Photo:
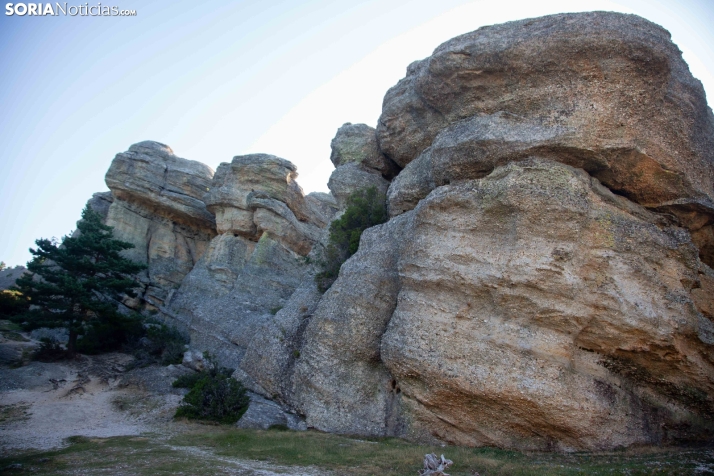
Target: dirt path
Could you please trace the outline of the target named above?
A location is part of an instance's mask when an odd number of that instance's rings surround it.
[[[191,424],[174,423],[172,417],[182,397],[170,384],[183,370],[177,367],[152,367],[124,372],[124,367],[131,358],[121,353],[94,357],[83,357],[75,361],[50,364],[35,362],[19,368],[0,368],[0,453],[8,455],[29,450],[46,450],[68,446],[67,438],[77,436],[92,438],[151,435],[154,442],[174,452],[177,459],[198,457],[221,474],[267,476],[323,476],[330,473],[314,468],[297,468],[216,455],[208,449],[190,446],[173,446],[165,443],[171,436],[184,431],[191,431]],[[100,471],[90,471],[81,474],[105,474]]]
[[[24,367],[0,370],[0,382],[6,388],[0,389],[0,451],[35,449],[48,449],[63,446],[65,439],[71,436],[104,437],[141,434],[155,429],[156,425],[168,420],[181,397],[177,395],[148,395],[135,388],[122,387],[122,379],[116,371],[112,373],[112,367],[123,359],[116,355],[111,358],[100,361],[92,359],[70,363],[54,364],[33,363]],[[152,411],[141,416],[122,410],[122,403],[149,397],[152,402]]]

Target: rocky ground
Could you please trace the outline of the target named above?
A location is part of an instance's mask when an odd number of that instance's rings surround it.
[[[209,450],[191,445],[173,446],[166,443],[171,437],[206,428],[189,422],[174,422],[173,417],[184,390],[171,388],[171,381],[188,370],[181,366],[153,366],[131,369],[132,355],[114,353],[97,356],[80,356],[72,360],[50,363],[31,361],[22,366],[3,364],[0,368],[0,453],[4,458],[14,455],[25,455],[40,451],[55,451],[83,441],[95,442],[114,437],[132,437],[133,444],[141,444],[149,434],[153,443],[171,451],[170,461],[199,458],[213,468],[220,467],[220,474],[261,475],[285,474],[292,475],[318,475],[327,473],[215,455]],[[56,467],[49,474],[103,474],[103,470],[95,465],[91,454],[72,463],[73,469],[66,472]],[[28,470],[27,466],[15,464],[0,468],[0,473]],[[0,346],[16,346],[18,341],[5,340]],[[135,474],[133,469],[123,472],[120,465],[116,474]],[[26,335],[25,346],[36,344]],[[106,461],[107,455],[102,455],[99,459]],[[43,470],[34,466],[32,472]]]

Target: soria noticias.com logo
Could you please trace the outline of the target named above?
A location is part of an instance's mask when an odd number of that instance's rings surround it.
[[[5,6],[5,15],[8,16],[109,16],[137,16],[136,10],[125,10],[115,6],[107,6],[100,3],[91,5],[88,2],[80,5],[69,5],[67,2],[63,3],[55,2],[57,3],[7,3]]]

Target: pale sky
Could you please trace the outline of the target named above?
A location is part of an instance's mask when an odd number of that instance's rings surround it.
[[[178,156],[203,162],[214,168],[236,155],[261,151],[284,157],[297,165],[304,192],[324,191],[333,167],[329,160],[331,140],[339,126],[346,122],[376,125],[385,91],[405,75],[407,64],[430,55],[440,43],[481,26],[554,13],[599,10],[635,13],[668,28],[695,76],[703,82],[709,98],[714,97],[714,0],[527,0],[479,0],[267,1],[104,0],[101,4],[136,10],[137,17],[24,17],[0,15],[0,204],[0,260],[12,265],[23,264],[31,257],[27,250],[38,237],[60,237],[71,232],[87,199],[95,192],[107,190],[103,177],[115,154],[144,139],[167,143]]]

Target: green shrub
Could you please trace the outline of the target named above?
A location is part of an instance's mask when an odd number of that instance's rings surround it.
[[[118,313],[114,313],[107,316],[103,319],[97,319],[84,325],[84,329],[82,335],[77,339],[76,346],[76,351],[83,354],[94,355],[107,352],[122,350],[127,343],[140,338],[146,333],[142,322],[143,318],[140,314],[123,315]]]
[[[150,340],[149,353],[157,358],[158,362],[163,365],[178,364],[182,362],[186,344],[188,344],[188,338],[181,333],[175,328],[162,323],[160,324],[150,324],[147,328],[146,337]]]
[[[205,370],[199,373],[182,376],[173,383],[174,387],[190,388],[176,412],[175,417],[185,417],[191,419],[214,421],[226,424],[235,424],[248,408],[249,400],[245,389],[241,383],[231,377],[233,370],[218,366],[209,354],[205,353],[204,356],[208,364]]]
[[[337,278],[342,264],[357,251],[362,232],[366,229],[385,222],[387,218],[384,195],[379,193],[375,187],[356,191],[347,198],[345,210],[341,217],[333,221],[330,226],[330,237],[321,263],[322,271],[316,275],[315,279],[319,290],[324,293]]]
[[[204,372],[196,372],[194,373],[184,374],[176,379],[171,385],[175,388],[184,388],[191,389],[197,384],[200,379],[204,377]]]
[[[163,365],[177,364],[181,363],[186,345],[189,339],[176,329],[165,324],[157,322],[153,318],[148,318],[143,322],[141,333],[136,335],[123,348],[123,350],[133,355],[136,359],[134,366],[144,366],[157,363]]]
[[[48,338],[42,338],[40,346],[35,352],[32,359],[42,362],[55,362],[69,357],[68,353],[57,340]]]
[[[81,351],[94,353],[106,350],[115,350],[123,336],[116,333],[123,330],[127,318],[120,313],[119,304],[125,296],[136,297],[136,290],[142,286],[136,279],[136,274],[147,267],[143,264],[135,263],[123,256],[122,251],[134,248],[133,244],[113,238],[113,228],[103,224],[101,216],[86,205],[82,213],[82,218],[77,224],[78,233],[66,236],[61,240],[36,239],[37,248],[29,250],[33,257],[27,264],[28,272],[24,273],[15,281],[16,289],[29,301],[31,309],[21,315],[14,316],[22,319],[25,331],[45,327],[52,328],[63,327],[68,329],[67,351],[72,354],[78,351],[77,341],[80,335],[84,336]],[[90,342],[94,337],[101,341]]]

